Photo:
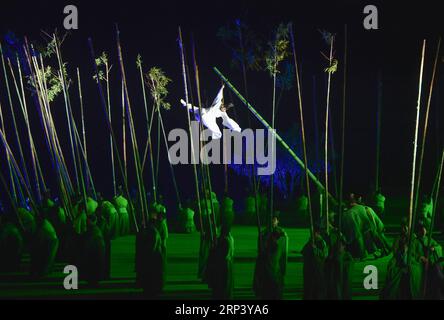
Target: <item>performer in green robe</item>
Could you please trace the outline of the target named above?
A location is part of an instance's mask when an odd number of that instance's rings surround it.
[[[381,292],[381,299],[386,300],[406,300],[417,299],[421,297],[421,293],[423,273],[420,258],[417,246],[418,244],[415,239],[412,239],[412,252],[409,260],[409,231],[407,219],[403,219],[401,225],[401,233],[399,237],[393,244],[393,255],[387,266],[387,271],[385,285]],[[413,234],[412,236],[416,238]]]
[[[287,265],[288,243],[288,238],[286,232],[278,226],[279,222],[279,216],[276,214],[273,215],[271,228],[267,227],[261,233],[258,243],[258,254],[255,268],[253,288],[257,297],[261,299],[268,299],[275,300],[282,299],[285,282],[285,278]]]
[[[339,229],[332,225],[329,233],[326,239],[327,244],[329,249],[328,256],[325,262],[326,295],[326,298],[330,300],[351,300],[351,271],[353,263],[353,259],[350,253],[346,249],[346,241],[344,235],[339,230]]]
[[[246,224],[256,224],[257,220],[256,206],[255,193],[250,191],[249,191],[247,196],[244,201],[244,211],[243,222]],[[259,194],[257,198],[258,205],[257,207],[259,207],[259,203],[260,199]]]
[[[107,277],[106,273],[107,269],[106,262],[106,244],[101,230],[97,224],[97,219],[95,215],[90,215],[87,220],[87,231],[82,236],[82,247],[80,253],[80,259],[79,274],[80,278],[86,280],[90,286],[98,286],[99,282]]]
[[[234,282],[233,277],[234,244],[234,240],[230,231],[234,218],[234,214],[232,205],[233,201],[229,198],[225,196],[223,203],[221,214],[221,233],[214,248],[209,262],[208,271],[209,286],[212,290],[213,298],[219,300],[233,299]]]
[[[116,221],[116,230],[117,228],[116,234],[119,236],[125,236],[129,234],[130,232],[130,225],[128,209],[129,203],[127,199],[123,196],[123,193],[119,193],[119,195],[113,198],[113,203],[118,213]]]
[[[325,299],[326,295],[325,261],[328,256],[328,248],[326,243],[322,237],[318,226],[314,233],[314,241],[310,238],[302,250],[303,260],[303,300],[321,300]]]
[[[412,250],[413,258],[419,263],[421,272],[421,289],[419,292],[413,291],[411,296],[415,299],[423,299],[427,297],[431,298],[433,295],[432,293],[434,289],[433,284],[429,280],[434,277],[433,272],[437,272],[436,267],[442,257],[442,247],[431,237],[429,242],[429,236],[427,233],[426,223],[420,219],[417,224],[417,229],[416,236],[413,240]]]
[[[385,209],[385,205],[386,197],[382,194],[380,189],[377,189],[372,196],[372,207],[379,217],[382,217],[384,213]]]
[[[36,220],[36,231],[30,244],[31,262],[30,271],[31,277],[38,278],[45,276],[51,272],[52,270],[59,245],[59,240],[55,230],[48,220],[38,216]]]
[[[196,226],[194,220],[195,216],[195,212],[192,208],[191,201],[187,199],[185,207],[183,207],[179,208],[179,228],[180,232],[189,233],[194,233],[196,230]]]
[[[17,226],[18,226],[16,219],[13,215],[0,210],[0,272],[15,272],[19,271],[22,256],[24,248],[24,240],[21,232]]]
[[[199,221],[197,225],[200,233],[200,244],[199,248],[198,269],[198,278],[202,280],[205,284],[208,281],[207,276],[207,266],[210,253],[213,247],[213,240],[217,235],[217,229],[215,226],[216,217],[212,210],[216,210],[214,207],[215,202],[211,198],[208,191],[205,198],[201,199],[201,204],[202,226],[201,226]],[[211,205],[213,201],[213,206]]]
[[[143,292],[146,297],[152,299],[158,298],[163,289],[164,283],[164,261],[162,249],[162,239],[156,227],[157,213],[158,215],[157,209],[155,205],[151,205],[149,212],[149,219],[146,226],[141,228],[136,236],[136,254],[135,258],[136,274],[136,280],[137,286],[143,289]]]

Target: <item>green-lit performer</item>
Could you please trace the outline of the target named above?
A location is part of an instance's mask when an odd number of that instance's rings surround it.
[[[234,246],[234,240],[231,233],[231,227],[234,219],[233,200],[226,196],[223,201],[221,215],[221,233],[213,250],[209,261],[208,272],[209,286],[212,290],[212,295],[214,299],[221,300],[233,299],[233,291],[234,287],[233,274]]]
[[[271,228],[268,227],[261,232],[258,243],[258,254],[255,268],[253,288],[257,297],[261,299],[272,300],[278,300],[283,298],[283,295],[287,265],[288,243],[288,237],[285,231],[279,226],[279,212],[273,213]]]
[[[136,274],[136,280],[137,286],[143,289],[144,295],[148,298],[157,298],[162,292],[164,284],[164,260],[162,248],[162,240],[159,232],[156,227],[158,215],[158,205],[155,203],[150,206],[149,213],[149,219],[146,225],[140,229],[136,237],[136,254],[135,258]]]
[[[24,248],[24,240],[21,232],[18,226],[19,226],[16,216],[6,211],[0,206],[0,261],[2,261],[0,264],[0,272],[15,272],[19,271],[22,256]]]
[[[311,237],[301,252],[303,256],[303,300],[322,300],[326,298],[325,263],[328,256],[328,247],[321,234],[319,226],[315,226],[314,231],[313,240]]]
[[[328,256],[325,262],[326,299],[331,300],[351,300],[351,271],[353,260],[352,256],[346,249],[346,240],[344,236],[334,224],[330,224],[330,232],[326,237],[326,241],[329,249]]]

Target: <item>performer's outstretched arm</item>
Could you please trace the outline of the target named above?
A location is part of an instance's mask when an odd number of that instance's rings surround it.
[[[220,108],[222,103],[223,95],[224,85],[222,85],[222,86],[213,102],[210,108]]]
[[[192,112],[197,113],[199,112],[199,108],[195,106],[193,106],[189,103],[187,104],[182,98],[180,101],[183,106],[188,108],[189,111],[194,111]]]

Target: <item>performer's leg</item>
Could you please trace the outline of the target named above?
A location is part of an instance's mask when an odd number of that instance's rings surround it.
[[[239,125],[225,113],[222,113],[223,125],[228,128],[232,130],[237,132],[241,132],[241,129]]]

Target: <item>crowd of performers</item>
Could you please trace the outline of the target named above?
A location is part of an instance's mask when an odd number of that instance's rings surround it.
[[[103,199],[101,195],[87,197],[86,203],[81,195],[73,199],[75,217],[69,218],[62,207],[47,190],[38,211],[23,206],[17,209],[18,216],[3,208],[0,220],[0,272],[12,272],[20,270],[24,252],[30,252],[29,274],[34,279],[40,279],[48,275],[57,261],[78,266],[79,278],[91,286],[100,286],[100,281],[110,279],[111,253],[112,239],[136,233],[135,269],[137,286],[150,298],[161,297],[166,275],[168,227],[166,216],[166,208],[161,198],[149,205],[148,216],[138,230],[134,229],[132,210],[137,210],[137,199],[128,202],[120,188],[118,194],[110,201]],[[361,196],[351,194],[341,216],[332,211],[328,218],[318,213],[315,219],[313,233],[301,252],[303,257],[303,299],[352,299],[351,276],[354,262],[380,258],[392,254],[388,264],[385,285],[381,292],[381,299],[439,299],[442,294],[444,279],[442,272],[442,250],[440,245],[428,235],[433,204],[425,197],[410,244],[407,220],[403,220],[399,237],[391,245],[384,234],[385,228],[381,218],[384,214],[384,196],[377,192],[369,205],[364,204]],[[219,202],[214,192],[206,192],[200,203],[201,215],[195,214],[199,206],[196,201],[188,201],[184,206],[179,208],[178,223],[179,232],[188,233],[201,232],[197,271],[197,277],[207,284],[214,299],[232,299],[234,288],[233,268],[235,247],[231,228],[235,220],[233,201],[226,193]],[[285,289],[285,278],[297,275],[287,274],[288,236],[280,224],[280,214],[277,210],[270,217],[266,193],[259,193],[256,198],[253,193],[244,200],[243,220],[261,218],[264,226],[258,236],[258,253],[253,278],[252,287],[258,299],[282,299]],[[297,199],[296,214],[305,215],[307,210],[307,197],[302,194]]]

